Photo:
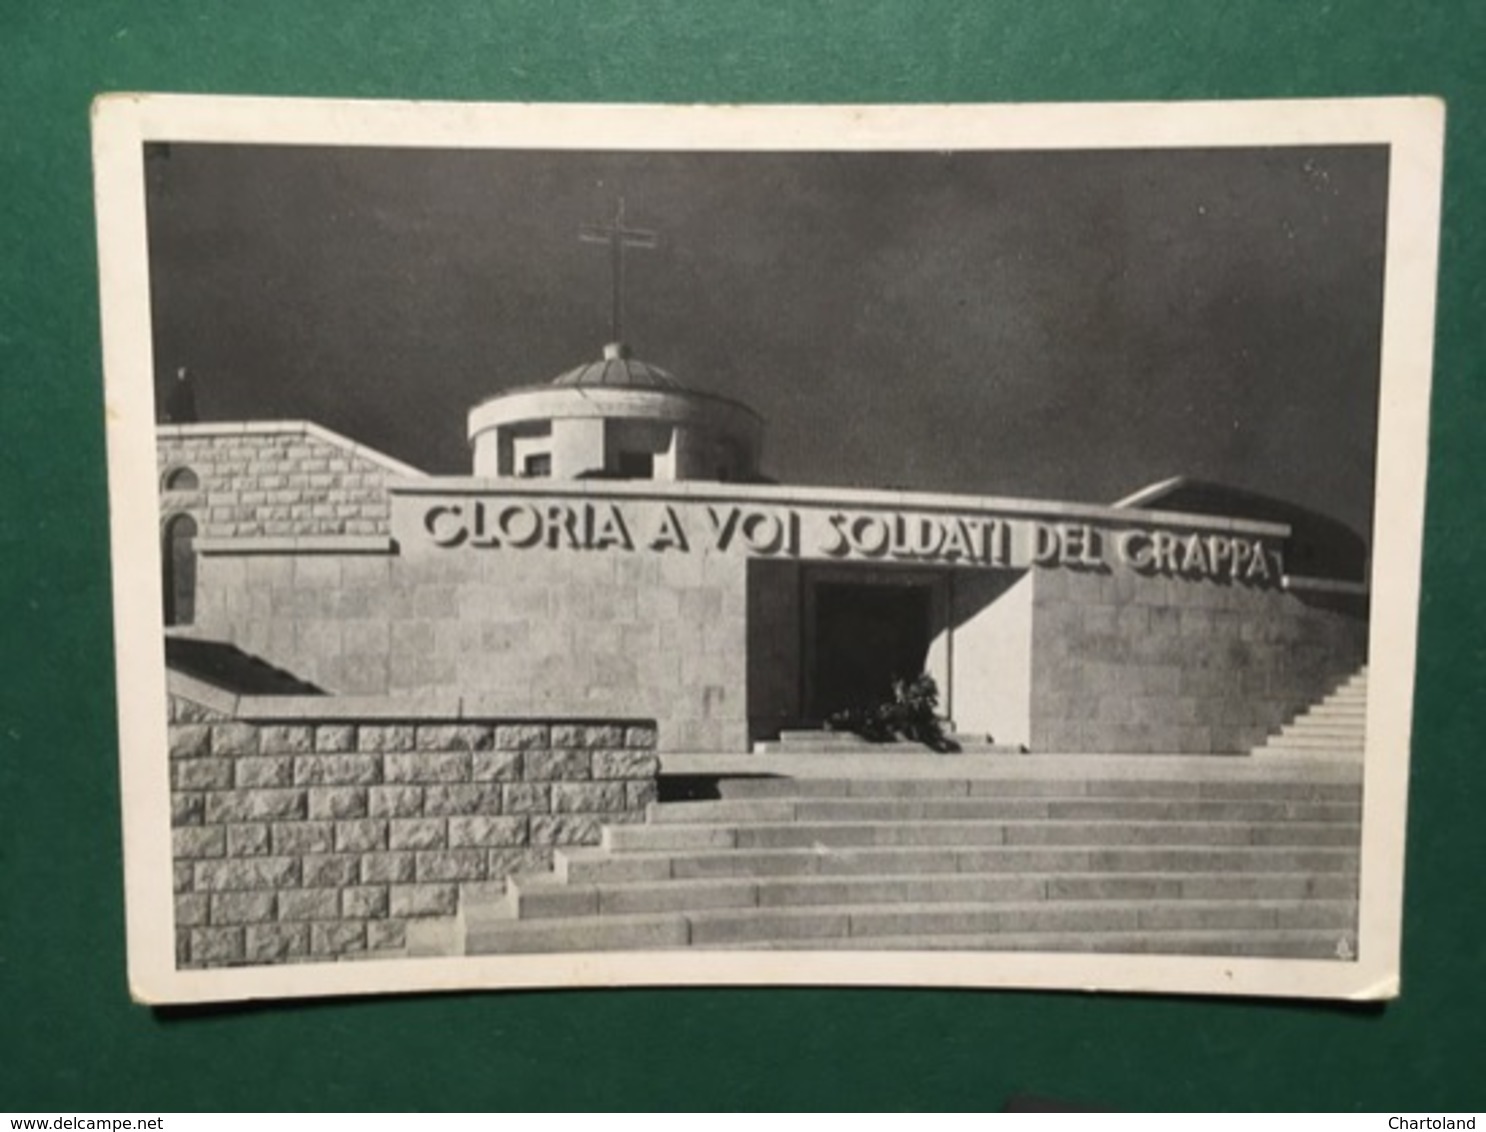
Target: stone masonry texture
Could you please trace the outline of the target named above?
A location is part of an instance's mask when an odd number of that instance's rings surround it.
[[[197,476],[197,486],[187,491],[166,490],[166,511],[184,511],[196,518],[201,535],[209,537],[292,537],[338,535],[382,535],[389,530],[389,503],[384,487],[390,472],[349,445],[342,447],[306,429],[278,428],[271,431],[225,430],[221,433],[199,429],[183,435],[162,434],[156,448],[161,478],[186,468]]]
[[[332,720],[248,723],[217,717],[180,696],[170,697],[170,743],[177,964],[184,968],[317,962],[399,956],[410,920],[454,915],[461,886],[498,884],[514,873],[550,867],[554,847],[596,843],[605,823],[635,821],[655,795],[658,761],[653,754],[655,724],[631,720],[422,720],[399,723]]]
[[[546,555],[509,552],[435,554],[405,546],[398,554],[273,551],[200,555],[195,628],[333,694],[351,696],[477,695],[522,715],[618,717],[635,710],[666,722],[643,742],[663,750],[730,751],[745,749],[748,741],[745,561],[719,556]],[[421,723],[383,726],[377,733],[378,750],[414,753],[438,749],[474,754],[524,749],[568,749],[563,736],[544,735],[540,721],[504,724],[511,735],[497,736],[461,723]],[[611,750],[634,746],[629,737],[616,732],[585,737],[586,749]],[[268,740],[278,750],[304,740],[299,732],[285,732]]]
[[[1181,580],[1044,571],[1037,576],[1033,650],[1033,749],[1039,751],[1238,754],[1252,749],[1299,711],[1329,693],[1365,660],[1368,625],[1364,610],[1308,604],[1303,597],[1281,591]]]

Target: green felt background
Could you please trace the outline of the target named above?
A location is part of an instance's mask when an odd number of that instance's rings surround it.
[[[0,4],[0,492],[0,664],[0,1107],[51,1111],[274,1108],[763,1107],[998,1108],[1018,1090],[1125,1108],[1486,1108],[1486,1037],[1483,791],[1482,602],[1473,559],[1486,545],[1481,528],[1483,370],[1486,4],[1330,0],[1032,0],[1028,2],[566,3],[257,0],[253,3],[3,0]],[[1445,223],[1408,872],[1403,998],[1385,1009],[1063,994],[815,989],[510,993],[312,1003],[170,1013],[131,1005],[125,986],[102,416],[87,109],[93,94],[110,89],[436,99],[608,101],[1038,101],[1436,93],[1450,101]]]

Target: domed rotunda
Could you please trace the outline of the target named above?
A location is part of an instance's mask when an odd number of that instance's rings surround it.
[[[601,358],[565,372],[546,385],[522,387],[506,391],[472,408],[468,428],[475,476],[501,479],[524,478],[757,482],[762,433],[761,417],[738,401],[693,389],[664,369],[633,357],[627,346],[616,342],[605,347]]]

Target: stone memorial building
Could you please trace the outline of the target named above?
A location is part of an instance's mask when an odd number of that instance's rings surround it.
[[[661,751],[734,754],[888,693],[893,677],[934,676],[944,714],[962,737],[1035,753],[1244,753],[1361,666],[1366,642],[1365,544],[1340,524],[1280,502],[1178,478],[1108,504],[772,484],[760,474],[764,424],[748,406],[699,390],[617,344],[549,383],[506,391],[469,410],[470,477],[432,477],[309,422],[230,422],[159,426],[166,618],[179,658],[196,642],[226,645],[328,695],[412,702],[436,696],[508,715],[653,718]]]

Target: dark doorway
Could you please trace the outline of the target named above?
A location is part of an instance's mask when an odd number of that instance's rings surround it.
[[[621,451],[618,455],[618,479],[654,479],[654,452]]]
[[[813,714],[821,720],[842,709],[874,704],[890,696],[894,678],[911,679],[924,671],[930,642],[930,590],[929,586],[858,583],[822,583],[815,588]]]

